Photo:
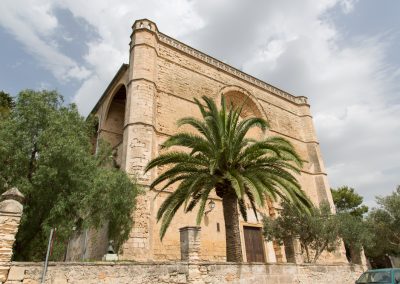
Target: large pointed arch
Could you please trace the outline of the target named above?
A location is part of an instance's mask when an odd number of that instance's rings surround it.
[[[102,128],[102,132],[105,132],[102,136],[106,141],[110,143],[113,148],[121,144],[123,139],[123,133],[125,117],[126,103],[126,90],[125,85],[121,84],[114,89],[116,90],[111,97],[104,116]]]
[[[268,118],[265,113],[261,105],[256,98],[256,97],[246,90],[238,86],[225,86],[220,90],[216,99],[220,100],[222,96],[225,97],[227,103],[236,106],[243,106],[242,115],[243,119],[245,117],[253,116],[262,118],[268,121]]]

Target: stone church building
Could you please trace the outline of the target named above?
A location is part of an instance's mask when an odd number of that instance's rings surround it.
[[[144,175],[144,169],[148,162],[159,154],[161,144],[171,135],[178,131],[176,123],[178,119],[187,116],[201,116],[193,100],[206,95],[219,101],[222,95],[227,101],[237,105],[245,102],[243,117],[254,116],[265,118],[271,126],[265,135],[280,135],[291,141],[303,159],[308,161],[298,177],[303,189],[316,205],[325,199],[333,205],[330,189],[313,123],[307,98],[295,96],[243,72],[170,37],[160,32],[156,24],[146,19],[135,21],[133,26],[129,48],[129,64],[122,65],[92,111],[99,119],[99,136],[109,142],[115,150],[117,163],[122,170],[135,177],[146,193],[140,197],[133,217],[135,222],[128,241],[124,245],[120,259],[142,261],[180,260],[180,241],[179,228],[195,225],[195,211],[185,215],[182,210],[176,214],[162,242],[159,237],[159,225],[156,221],[156,213],[160,205],[174,188],[169,189],[156,196],[158,190],[149,190],[149,185],[158,173],[156,169]],[[240,221],[242,248],[245,261],[282,262],[292,261],[295,248],[264,241],[261,235],[262,224],[256,220],[250,209],[247,222]],[[201,226],[201,260],[223,261],[225,257],[225,237],[222,204],[217,196],[210,196],[216,207],[204,216]],[[324,259],[330,262],[346,262],[342,249],[334,254],[327,255]],[[276,213],[276,204],[269,203],[268,208],[263,208],[259,211],[273,217]],[[254,131],[250,135],[260,139],[262,134]]]

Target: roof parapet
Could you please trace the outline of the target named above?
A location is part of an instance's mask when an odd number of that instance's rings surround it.
[[[247,82],[257,86],[275,95],[290,101],[296,104],[303,105],[308,105],[307,97],[303,96],[295,96],[289,93],[252,76],[219,60],[208,55],[175,39],[160,32],[159,31],[156,24],[152,21],[147,19],[140,19],[135,21],[132,27],[132,34],[136,31],[146,29],[154,33],[159,41],[195,58],[226,72]]]

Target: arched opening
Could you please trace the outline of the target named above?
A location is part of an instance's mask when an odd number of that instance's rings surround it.
[[[108,108],[108,111],[105,117],[104,124],[102,128],[102,133],[101,137],[110,144],[113,149],[115,160],[116,166],[120,167],[121,161],[124,124],[125,113],[126,103],[126,89],[124,85],[121,85],[116,92],[111,101]]]
[[[251,98],[243,93],[239,91],[231,90],[221,95],[225,97],[227,105],[242,106],[243,106],[242,112],[241,116],[244,118],[253,116],[258,117],[263,117],[261,112],[258,108],[257,106]]]
[[[249,117],[256,117],[265,118],[259,107],[248,94],[245,93],[245,91],[234,89],[232,89],[220,94],[225,98],[227,106],[242,107],[241,118],[243,119]],[[248,136],[255,139],[260,139],[263,137],[263,133],[258,129],[254,128],[249,131]]]

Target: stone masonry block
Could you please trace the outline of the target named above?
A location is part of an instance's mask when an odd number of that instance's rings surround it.
[[[25,269],[24,267],[12,266],[9,272],[7,281],[23,281],[25,274]]]

